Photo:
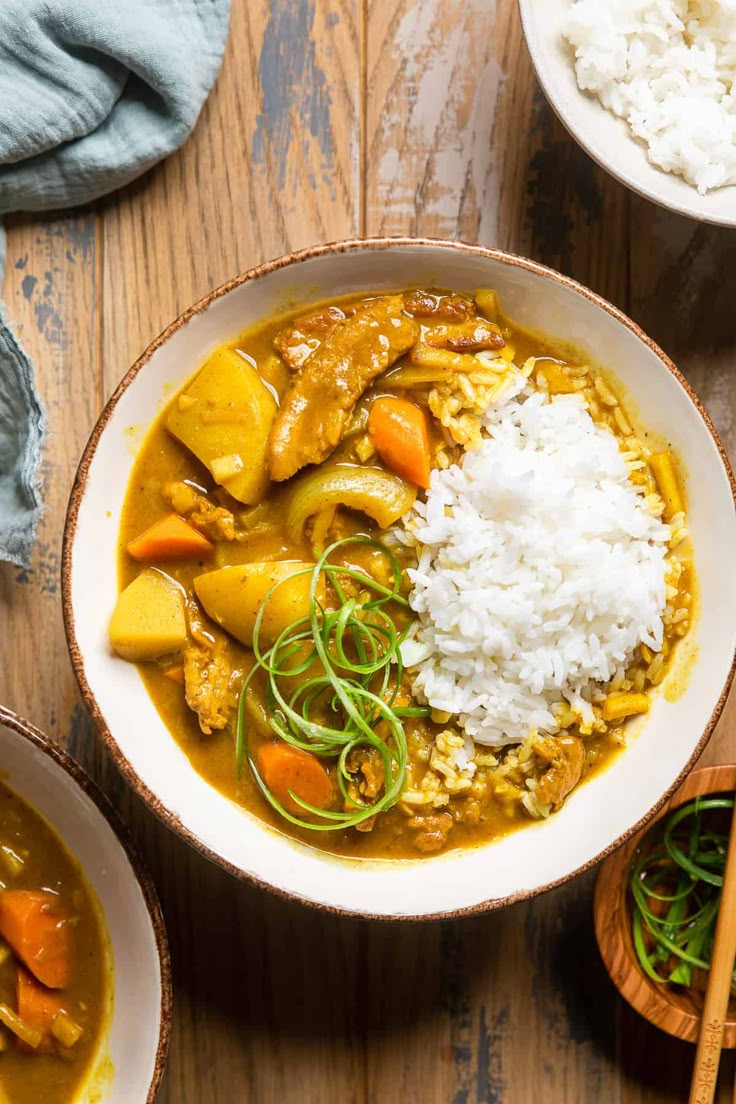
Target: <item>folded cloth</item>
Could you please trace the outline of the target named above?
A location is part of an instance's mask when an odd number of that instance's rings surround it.
[[[182,144],[192,129],[218,71],[227,35],[230,0],[2,0],[0,7],[0,215],[18,211],[39,211],[86,203],[133,180]],[[27,566],[40,507],[37,473],[44,428],[43,412],[34,388],[32,365],[9,326],[0,303],[0,558]],[[4,248],[0,229],[0,278],[3,270]]]

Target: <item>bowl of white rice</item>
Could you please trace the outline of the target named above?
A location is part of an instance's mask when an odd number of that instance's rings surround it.
[[[689,385],[665,354],[626,316],[591,291],[533,261],[461,242],[388,238],[339,242],[291,254],[239,276],[180,316],[126,375],[93,433],[75,483],[65,537],[63,587],[67,635],[82,693],[121,771],[139,795],[183,839],[235,876],[328,911],[374,918],[407,919],[466,915],[504,906],[563,883],[603,858],[644,825],[691,770],[714,729],[732,682],[736,649],[736,521],[734,476],[710,420]],[[100,611],[112,608],[117,597],[118,524],[133,464],[129,426],[151,424],[168,396],[212,350],[245,325],[294,304],[311,304],[339,294],[369,295],[399,288],[452,289],[471,298],[477,288],[494,289],[507,317],[525,332],[567,343],[583,365],[596,365],[596,395],[628,437],[632,432],[604,381],[609,378],[646,448],[669,451],[678,458],[695,585],[687,635],[678,643],[674,664],[640,716],[631,716],[620,751],[571,790],[552,816],[542,815],[538,802],[525,826],[493,840],[410,858],[333,855],[278,830],[209,785],[174,741],[133,665],[121,676]],[[554,361],[544,358],[547,395],[539,385],[539,373],[522,349],[501,377],[495,365],[491,397],[480,403],[477,417],[448,423],[477,433],[461,461],[432,471],[431,486],[397,527],[396,541],[409,541],[414,554],[411,603],[419,621],[403,658],[433,710],[460,715],[467,737],[492,758],[536,730],[554,731],[561,686],[571,710],[592,721],[590,683],[609,683],[634,648],[658,653],[667,605],[666,560],[677,541],[677,511],[663,523],[632,484],[640,463],[591,414],[595,401],[573,381],[551,399]],[[455,741],[446,751],[457,758],[466,750]]]
[[[698,220],[725,226],[736,226],[736,3],[732,0],[518,0],[524,32],[536,74],[549,101],[565,127],[593,159],[626,186],[663,207]]]

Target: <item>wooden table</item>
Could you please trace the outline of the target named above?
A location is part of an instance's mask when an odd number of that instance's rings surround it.
[[[528,904],[470,921],[394,926],[337,920],[272,898],[236,882],[179,843],[125,788],[80,704],[65,646],[59,599],[59,555],[65,506],[78,457],[106,397],[128,366],[165,324],[206,291],[255,263],[303,245],[359,234],[424,234],[480,241],[531,256],[581,280],[626,310],[672,355],[694,384],[733,454],[736,443],[736,311],[733,300],[736,234],[671,216],[634,196],[599,170],[557,124],[534,79],[512,0],[233,0],[232,32],[220,78],[188,146],[138,183],[89,209],[50,218],[12,219],[4,297],[35,362],[51,428],[44,461],[46,510],[31,570],[0,567],[3,646],[0,698],[68,747],[121,807],[155,876],[169,928],[175,979],[175,1012],[170,1060],[161,1099],[166,1104],[373,1104],[528,1104],[675,1102],[684,1097],[694,1050],[649,1028],[618,1000],[598,958],[591,921],[592,874]],[[735,758],[734,705],[730,705],[705,756],[711,761]],[[730,1101],[733,1061],[724,1060],[719,1101]]]

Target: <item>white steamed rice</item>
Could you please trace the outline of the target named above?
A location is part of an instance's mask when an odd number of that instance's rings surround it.
[[[489,436],[458,465],[433,473],[426,502],[418,502],[403,539],[414,542],[419,565],[409,573],[413,586],[411,605],[420,617],[417,633],[404,646],[404,656],[416,676],[414,691],[434,708],[458,715],[466,734],[482,744],[499,745],[523,741],[532,730],[557,731],[552,707],[564,699],[583,716],[590,716],[591,691],[623,671],[641,641],[657,652],[662,645],[668,527],[652,515],[629,478],[629,470],[614,436],[592,420],[580,395],[565,395],[549,400],[542,392],[518,394],[525,382],[519,378],[516,394],[484,416]]]
[[[595,93],[606,108],[627,121],[633,134],[646,144],[650,161],[662,169],[681,175],[701,193],[736,181],[736,0],[574,0],[562,33],[575,49],[575,70],[579,88]]]

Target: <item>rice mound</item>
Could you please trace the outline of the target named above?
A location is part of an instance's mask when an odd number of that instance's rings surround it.
[[[417,502],[402,539],[414,544],[418,566],[408,572],[413,587],[409,603],[418,615],[418,627],[402,652],[416,674],[414,692],[434,708],[458,715],[465,733],[481,744],[495,745],[522,742],[532,731],[557,732],[553,706],[565,701],[583,717],[590,716],[595,688],[622,673],[640,642],[658,652],[662,645],[668,527],[653,515],[629,478],[629,469],[613,435],[593,421],[581,395],[555,396],[526,391],[485,414],[485,428],[489,435],[458,464],[444,471],[433,471],[426,502]]]
[[[579,89],[593,92],[607,109],[627,121],[633,134],[647,145],[649,161],[666,171],[681,175],[701,193],[736,182],[736,0],[574,0],[562,32],[575,51],[575,72]]]

